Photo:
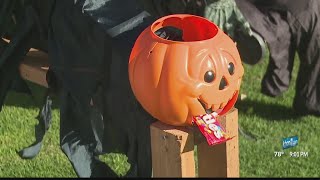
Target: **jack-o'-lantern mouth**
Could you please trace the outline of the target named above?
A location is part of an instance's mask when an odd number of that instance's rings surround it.
[[[197,99],[204,109],[207,114],[212,114],[213,112],[217,112],[215,113],[219,114],[228,108],[232,107],[235,103],[237,99],[238,93],[238,91],[235,91],[233,95],[228,101],[225,105],[225,103],[221,103],[218,105],[211,104],[213,105],[211,105],[207,103],[202,99],[200,97]]]

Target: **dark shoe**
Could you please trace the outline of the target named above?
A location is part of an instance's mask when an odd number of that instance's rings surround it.
[[[281,95],[281,93],[277,94],[274,94],[264,88],[261,88],[261,93],[269,97],[272,97],[273,98]]]
[[[286,91],[287,91],[289,86],[285,86],[283,82],[278,79],[280,78],[276,78],[276,76],[271,74],[267,72],[266,73],[263,78],[261,84],[261,93],[270,97],[276,97],[281,95]]]
[[[279,90],[275,90],[275,88],[271,88],[275,86],[271,86],[264,80],[263,80],[261,86],[261,93],[267,96],[272,97],[276,97],[281,95],[283,93]]]
[[[315,111],[311,111],[305,110],[304,111],[300,109],[295,109],[294,107],[293,112],[294,110],[294,115],[297,116],[306,116],[311,115],[315,116],[320,117],[320,112]]]
[[[298,102],[295,98],[293,105],[294,114],[300,116],[305,116],[309,115],[320,116],[320,109],[317,109],[313,107],[315,106],[310,106],[306,105],[307,103],[299,101]]]

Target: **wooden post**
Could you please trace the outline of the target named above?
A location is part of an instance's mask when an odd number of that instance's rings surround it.
[[[211,147],[205,142],[198,144],[198,173],[199,177],[239,177],[239,154],[238,131],[238,109],[232,109],[229,113],[219,118],[221,125],[225,128],[227,133],[231,136],[236,136],[231,140],[230,140],[225,143]]]
[[[157,122],[151,125],[151,140],[153,175],[153,177],[195,177],[194,149],[194,140],[192,131],[186,128],[182,127],[176,127],[164,124],[160,122]]]
[[[235,136],[233,139],[223,144],[214,146],[209,146],[197,128],[185,127],[177,127],[164,124],[160,122],[157,122],[151,125],[151,145],[152,155],[153,177],[196,177],[195,167],[194,146],[197,145],[198,163],[198,173],[199,177],[239,177],[239,156],[238,133],[238,113],[237,109],[232,109],[229,113],[219,118],[221,124],[230,136]]]

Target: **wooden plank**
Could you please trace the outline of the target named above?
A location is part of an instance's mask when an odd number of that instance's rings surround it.
[[[48,68],[48,55],[45,53],[39,50],[31,48],[27,55],[20,65],[19,69],[21,75],[23,79],[30,81],[37,84],[48,88],[48,85],[46,81],[46,75]],[[2,38],[5,42],[10,42],[10,40]]]
[[[239,153],[238,130],[238,110],[234,108],[230,112],[223,116],[219,118],[221,125],[225,128],[227,133],[231,136],[236,136],[231,140],[226,142],[226,143],[210,147],[206,142],[200,143],[197,148],[198,160],[198,173],[199,177],[239,177]]]
[[[151,139],[152,159],[153,173],[153,177],[195,177],[194,145],[194,141],[193,132],[187,128],[181,127],[176,127],[164,124],[160,122],[156,122],[151,125]]]
[[[48,88],[48,85],[46,79],[46,74],[48,70],[48,55],[45,53],[38,50],[32,49],[31,49],[25,58],[20,65],[19,69],[22,77],[24,79],[32,82],[45,87]]]

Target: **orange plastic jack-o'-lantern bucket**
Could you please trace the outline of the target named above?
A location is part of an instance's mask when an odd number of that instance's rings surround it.
[[[237,99],[244,70],[235,43],[221,30],[216,25],[204,18],[192,15],[180,14],[167,16],[159,19],[141,33],[134,45],[129,61],[129,76],[132,89],[134,94],[144,109],[148,112],[155,118],[163,122],[171,125],[182,126],[191,125],[193,117],[215,112],[220,115],[224,114],[233,107]],[[169,31],[160,31],[167,27],[174,28],[180,31],[181,37],[177,36],[170,38]]]

